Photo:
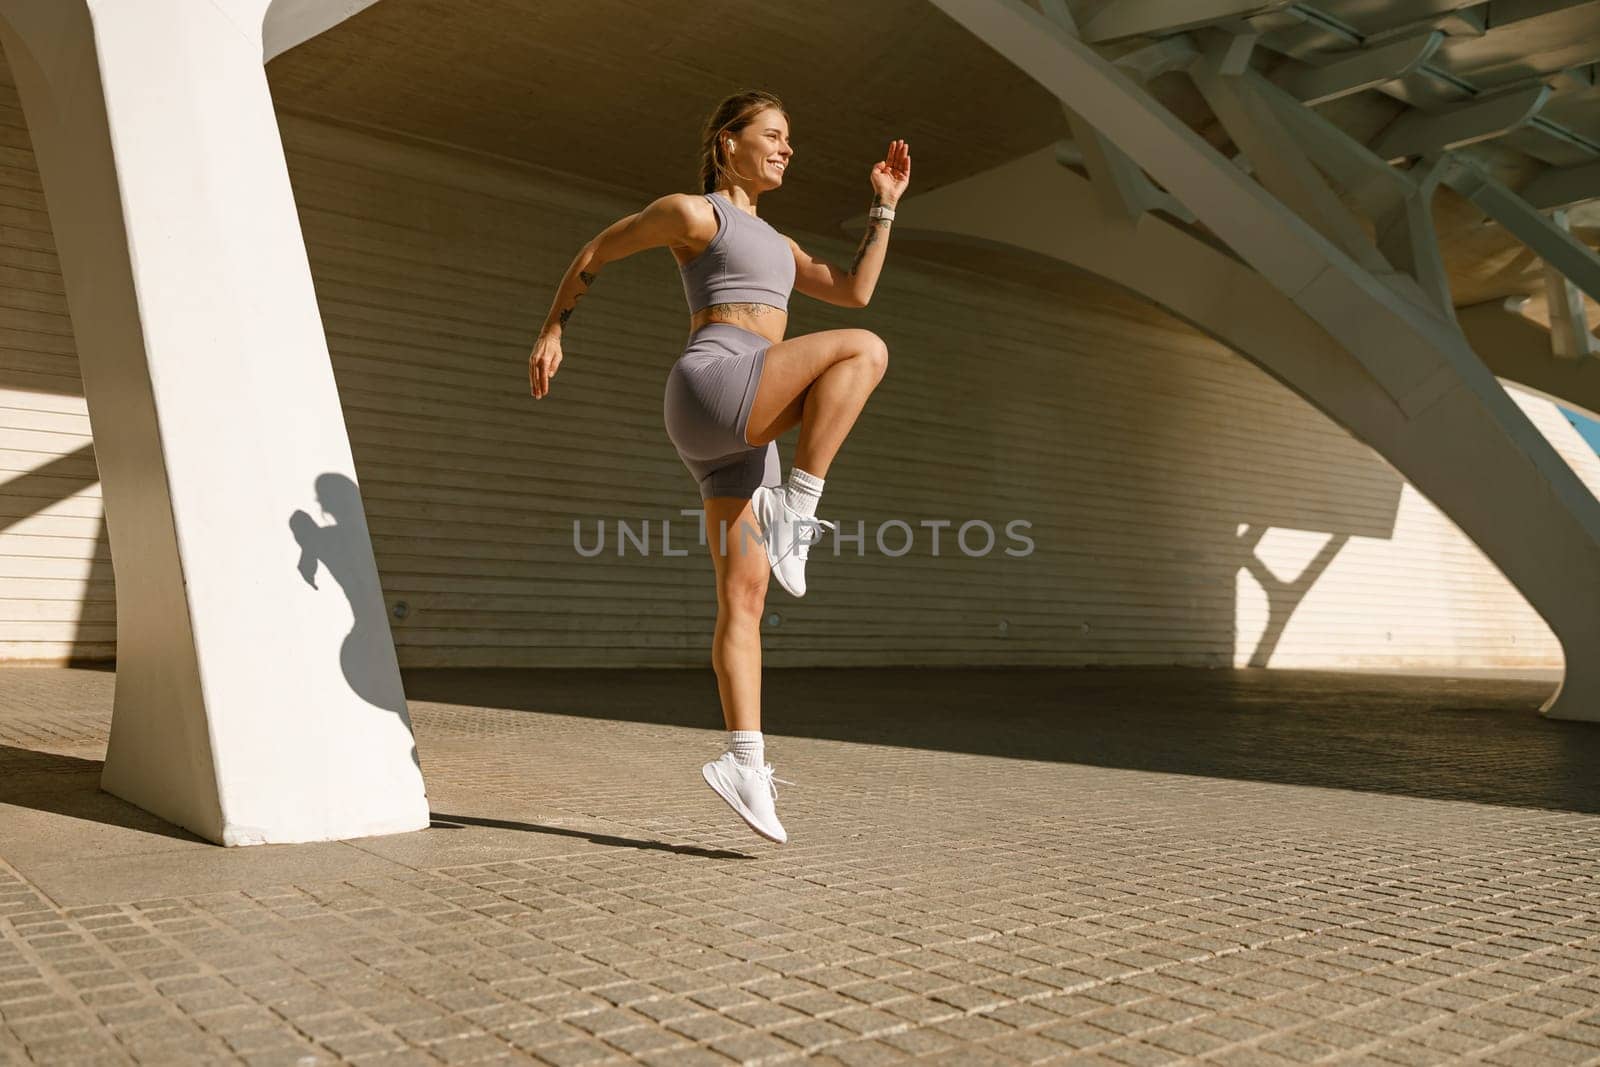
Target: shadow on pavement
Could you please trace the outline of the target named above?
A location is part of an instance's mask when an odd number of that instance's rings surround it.
[[[768,668],[763,677],[763,730],[770,734],[1139,770],[1590,813],[1600,812],[1600,724],[1546,719],[1536,709],[1554,689],[1550,681],[1268,669],[995,667],[991,668]],[[575,670],[426,669],[404,671],[408,700],[719,730],[723,728],[714,675],[709,669]]]

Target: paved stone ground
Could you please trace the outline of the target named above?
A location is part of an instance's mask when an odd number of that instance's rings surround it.
[[[697,777],[724,740],[710,672],[408,672],[407,682],[436,825],[418,833],[313,845],[224,849],[200,842],[96,790],[115,679],[105,670],[0,670],[0,1063],[543,1063],[560,1064],[894,1063],[1275,1064],[1600,1064],[1600,727],[1542,720],[1535,711],[1550,682],[1250,670],[769,670],[764,721],[790,840],[780,847],[752,834]]]

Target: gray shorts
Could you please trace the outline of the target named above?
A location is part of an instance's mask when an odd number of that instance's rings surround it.
[[[698,482],[702,500],[711,497],[751,497],[757,485],[782,485],[776,441],[754,447],[746,441],[747,426],[770,341],[761,335],[729,323],[710,323],[696,330],[668,374],[664,390],[663,417],[666,432],[688,470]]]

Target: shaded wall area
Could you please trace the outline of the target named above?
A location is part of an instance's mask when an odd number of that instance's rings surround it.
[[[1324,667],[1559,666],[1561,654],[1547,628],[1475,547],[1375,454],[1231,351],[1093,281],[1026,286],[992,279],[960,260],[939,263],[895,250],[869,309],[838,309],[795,296],[788,335],[853,325],[874,329],[890,344],[890,371],[829,473],[822,513],[860,540],[813,549],[810,595],[799,602],[773,589],[763,642],[770,666],[1186,664]],[[527,353],[562,273],[584,241],[669,188],[635,194],[586,179],[356,131],[288,112],[280,122],[399,656],[403,666],[705,666],[715,608],[710,561],[699,541],[698,494],[661,427],[661,386],[687,335],[687,315],[673,258],[661,248],[606,266],[567,328],[566,360],[547,400],[527,396]],[[9,73],[0,69],[0,661],[58,663],[114,657],[115,609],[89,429],[45,206]],[[1590,486],[1600,484],[1597,459],[1551,403],[1512,392]],[[792,233],[810,252],[847,264],[854,246],[827,235]],[[797,432],[778,442],[786,470]]]

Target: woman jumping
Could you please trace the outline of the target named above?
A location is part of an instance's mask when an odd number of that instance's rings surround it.
[[[704,779],[757,833],[782,844],[788,837],[776,814],[773,767],[765,762],[760,717],[761,653],[759,631],[770,572],[792,596],[804,596],[807,547],[829,522],[815,516],[826,471],[887,367],[888,349],[880,337],[865,329],[831,329],[783,341],[790,290],[843,307],[862,308],[870,301],[883,264],[893,209],[909,182],[909,147],[897,139],[869,173],[873,195],[867,231],[848,271],[813,257],[755,213],[760,194],[780,188],[793,155],[786,112],[776,96],[747,90],[719,103],[702,131],[701,195],[670,193],[607,228],[584,246],[566,272],[530,358],[530,395],[542,399],[562,360],[561,330],[602,266],[645,249],[667,246],[678,263],[691,315],[689,341],[666,377],[663,413],[666,433],[699,487],[716,579],[718,608],[712,648],[729,749],[702,769]],[[787,484],[781,478],[776,438],[797,424],[801,427]],[[744,551],[748,540],[764,544],[764,552]]]

